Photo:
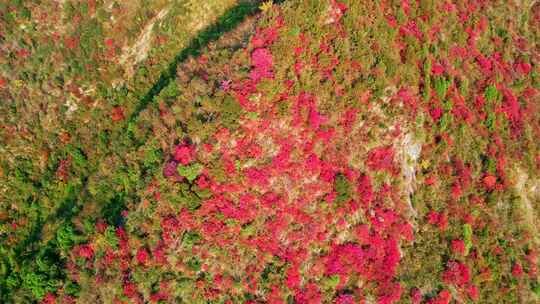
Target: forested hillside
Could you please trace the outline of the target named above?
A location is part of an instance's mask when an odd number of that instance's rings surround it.
[[[377,0],[257,1],[235,0],[39,1],[4,0],[0,2],[0,297],[2,303],[409,303],[539,303],[540,191],[540,2],[531,0]]]

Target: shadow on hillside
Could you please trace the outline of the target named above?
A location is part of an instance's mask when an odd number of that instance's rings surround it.
[[[136,120],[138,116],[170,82],[175,80],[176,76],[177,67],[183,62],[191,56],[198,56],[201,52],[209,43],[217,40],[223,35],[233,30],[248,17],[256,14],[259,10],[259,5],[264,1],[258,0],[241,0],[239,4],[225,12],[215,23],[203,30],[193,38],[186,48],[182,49],[168,66],[161,74],[158,80],[140,100],[134,111],[128,119],[128,123]],[[44,226],[53,222],[57,219],[61,218],[63,223],[68,223],[80,212],[82,208],[77,208],[77,202],[76,197],[71,192],[62,203],[57,212],[36,224],[31,230],[30,235],[24,240],[17,245],[14,249],[17,254],[20,265],[33,261],[42,250],[47,248],[52,250],[54,256],[59,259],[61,254],[55,237],[43,244],[38,245],[41,239]],[[125,206],[125,196],[119,195],[112,199],[101,211],[107,213],[107,218],[109,223],[118,225],[120,214],[123,208],[118,206]],[[83,183],[78,190],[84,191],[89,176],[83,177]],[[274,3],[281,3],[285,0],[275,0]],[[60,260],[57,266],[62,265]],[[127,127],[124,132],[127,134]]]
[[[209,43],[218,39],[224,34],[231,31],[249,16],[253,15],[258,12],[258,7],[262,1],[244,1],[225,12],[216,22],[199,33],[196,37],[192,39],[188,46],[179,52],[174,59],[169,65],[167,69],[162,72],[158,80],[142,98],[132,114],[128,119],[128,123],[133,122],[144,109],[152,102],[154,97],[159,95],[162,90],[172,81],[176,78],[177,67],[183,62],[191,56],[198,56],[201,52]],[[273,2],[283,2],[283,0]]]

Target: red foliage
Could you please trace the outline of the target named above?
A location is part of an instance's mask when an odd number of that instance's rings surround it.
[[[299,287],[301,278],[298,270],[298,266],[296,265],[291,265],[287,270],[285,274],[286,278],[286,286],[290,289],[295,289]]]
[[[485,186],[487,190],[492,190],[494,189],[497,182],[497,177],[493,175],[489,174],[486,174],[482,180],[484,185]]]
[[[139,248],[136,254],[136,259],[139,264],[142,264],[145,265],[149,258],[149,254],[147,250],[144,248]]]
[[[443,281],[449,284],[453,284],[462,287],[470,281],[470,273],[469,269],[466,265],[454,260],[452,260],[447,263],[447,268],[442,276]]]
[[[436,176],[432,175],[430,176],[429,176],[425,179],[424,183],[429,186],[434,185],[437,181],[437,180]]]
[[[451,196],[453,200],[458,200],[462,195],[462,187],[460,183],[457,182],[453,184],[451,190]]]
[[[251,61],[253,66],[257,69],[269,70],[272,69],[273,65],[273,60],[271,52],[266,48],[257,48],[252,52],[251,57]]]
[[[435,122],[436,122],[442,117],[443,113],[443,112],[442,108],[437,107],[430,110],[430,115]]]
[[[57,299],[55,295],[49,292],[50,293],[47,293],[40,303],[43,304],[56,304],[56,299]]]
[[[251,44],[252,44],[254,48],[259,48],[267,46],[272,44],[278,37],[278,27],[269,27],[263,29],[259,28],[256,30],[256,34],[252,37]]]
[[[443,231],[447,229],[448,227],[448,218],[446,214],[445,213],[441,213],[443,214],[440,214],[439,219],[438,226],[439,224],[439,229]]]
[[[321,300],[321,293],[317,284],[312,283],[308,283],[302,291],[296,293],[295,298],[295,303],[302,304],[317,304],[322,303]]]
[[[477,286],[473,284],[470,284],[467,288],[466,290],[467,294],[471,300],[475,301],[478,300],[479,296],[479,290]]]
[[[400,283],[396,282],[394,283],[386,283],[382,285],[384,287],[379,287],[379,292],[383,291],[384,292],[380,293],[377,301],[378,304],[390,304],[395,303],[399,301],[401,297],[402,289]]]
[[[417,38],[421,43],[423,39],[423,34],[419,28],[418,28],[417,24],[414,20],[410,20],[407,24],[401,26],[399,31],[401,36],[411,36]]]
[[[524,272],[523,268],[520,263],[515,263],[512,268],[512,275],[517,278],[518,278],[522,276]]]
[[[196,182],[198,187],[201,189],[206,189],[210,187],[210,182],[208,178],[203,174],[204,175],[200,175]]]
[[[273,76],[272,67],[273,69],[273,60],[271,52],[265,48],[256,48],[252,53],[251,58],[251,62],[254,68],[250,73],[250,78],[254,81],[258,81],[264,78],[272,78]]]
[[[103,219],[98,219],[96,222],[95,226],[96,230],[99,233],[104,233],[108,225],[107,224]]]
[[[438,213],[434,211],[430,211],[428,214],[427,219],[428,217],[428,223],[432,225],[438,225],[440,230],[445,230],[448,226],[448,219],[446,214],[441,212],[442,213]]]
[[[150,298],[150,302],[154,303],[158,303],[160,301],[167,301],[167,300],[169,297],[168,293],[161,291],[160,291],[156,293],[151,295]]]
[[[422,292],[417,288],[413,288],[411,291],[411,295],[410,295],[412,303],[413,304],[420,304],[422,300],[423,296],[422,297]]]
[[[30,51],[24,48],[22,48],[17,51],[17,56],[22,59],[25,59],[29,57],[30,55]]]
[[[60,181],[66,182],[68,180],[69,172],[69,168],[71,164],[71,159],[69,156],[67,159],[63,159],[59,161],[59,165],[56,171],[56,175]]]
[[[359,110],[355,108],[351,108],[345,112],[342,122],[342,124],[344,128],[347,133],[351,132],[353,126],[357,119],[357,114],[359,111]]]
[[[449,304],[452,298],[450,292],[446,290],[442,290],[435,298],[431,299],[426,303],[428,304]]]
[[[178,163],[176,160],[172,160],[168,162],[164,165],[163,172],[163,176],[172,179],[173,181],[180,182],[184,180],[184,177],[179,175],[177,168],[178,168]]]
[[[439,76],[443,74],[445,70],[444,67],[436,62],[433,62],[432,65],[432,74],[436,76]]]
[[[114,40],[112,38],[108,38],[104,40],[104,43],[107,47],[112,48],[114,45]]]
[[[334,247],[329,256],[327,256],[326,269],[326,273],[329,275],[339,274],[344,275],[342,274],[348,275],[355,271],[358,272],[362,272],[364,263],[364,259],[365,253],[363,249],[357,245],[350,243],[340,245]]]
[[[524,63],[526,62],[519,61],[514,64],[514,68],[518,73],[526,75],[530,73],[532,69],[531,65],[528,63]]]
[[[253,168],[248,168],[243,171],[248,180],[248,184],[255,186],[264,186],[268,185],[269,173],[266,169],[262,169],[251,167]]]
[[[77,255],[84,258],[89,260],[93,258],[94,256],[94,251],[92,247],[92,245],[88,244],[84,245],[80,245],[77,247],[76,248]]]
[[[463,240],[459,240],[452,240],[451,245],[452,252],[456,254],[463,255],[465,252],[465,244]]]
[[[330,0],[330,3],[331,7],[329,10],[327,18],[329,24],[330,23],[335,23],[340,21],[347,9],[347,7],[344,3],[340,2],[338,2],[335,0]]]
[[[112,121],[116,122],[121,121],[125,119],[123,108],[119,106],[114,106],[111,112],[111,117]]]
[[[129,298],[135,298],[138,294],[137,288],[136,284],[135,284],[131,282],[128,282],[124,284],[123,292],[124,296],[128,297]]]
[[[373,200],[374,200],[375,196],[373,188],[370,177],[367,175],[362,175],[359,179],[357,189],[360,199],[366,207],[370,205]]]
[[[184,144],[178,145],[175,148],[174,155],[174,159],[183,165],[187,165],[194,160],[195,152],[195,147],[186,143],[182,143]]]
[[[518,134],[521,129],[522,125],[522,110],[519,102],[517,98],[511,91],[511,90],[503,87],[501,90],[504,96],[503,100],[503,104],[501,110],[505,113],[507,118],[511,123],[511,128],[514,135]]]
[[[72,50],[78,47],[79,43],[79,37],[75,36],[71,36],[73,37],[65,37],[64,40],[64,44],[68,49]]]
[[[392,171],[394,168],[394,150],[390,145],[385,147],[380,147],[372,149],[368,154],[368,158],[365,164],[372,170],[378,171],[385,170]]]
[[[336,298],[335,303],[336,304],[355,304],[356,302],[353,295],[351,294],[341,294]]]

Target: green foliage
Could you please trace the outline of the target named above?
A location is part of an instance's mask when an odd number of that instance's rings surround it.
[[[335,178],[334,184],[334,188],[337,193],[336,199],[336,203],[341,203],[346,202],[351,199],[351,186],[346,177],[342,174],[338,174]]]
[[[71,159],[74,166],[79,169],[82,170],[84,169],[87,163],[87,160],[82,151],[82,149],[73,145],[67,145],[66,149],[68,154],[71,156]]]
[[[490,85],[486,87],[485,91],[484,96],[486,100],[491,102],[498,101],[501,97],[500,93],[494,85]]]
[[[246,115],[246,117],[252,120],[256,120],[258,118],[258,114],[254,112],[248,112]]]
[[[432,67],[431,65],[431,61],[427,60],[424,63],[424,86],[423,97],[425,101],[429,100],[429,99],[431,92],[431,71]]]
[[[326,276],[322,279],[321,283],[323,287],[323,289],[328,290],[335,290],[339,283],[340,279],[338,275],[333,275],[331,276]]]
[[[54,247],[47,245],[39,251],[35,259],[25,261],[19,274],[22,289],[28,290],[35,298],[40,299],[44,297],[49,292],[53,292],[62,285],[63,275],[61,269],[62,263],[59,263],[60,259],[54,251]]]
[[[188,232],[184,233],[182,240],[182,246],[187,249],[191,249],[193,245],[194,245],[199,242],[202,238],[199,233],[198,233],[195,231],[186,231]]]
[[[448,89],[452,83],[452,81],[450,80],[448,80],[443,77],[436,77],[434,80],[434,88],[439,98],[442,99],[446,96]]]
[[[199,163],[191,163],[193,164],[185,165],[179,165],[177,169],[180,176],[182,176],[186,178],[189,182],[193,182],[201,172],[203,168],[203,165]]]
[[[493,132],[495,129],[496,118],[496,114],[492,112],[488,113],[486,120],[484,120],[483,124],[485,125],[488,130]]]
[[[122,194],[117,194],[102,208],[101,213],[102,218],[106,220],[109,225],[116,226],[122,222],[122,217],[121,213],[125,208],[125,198]]]
[[[453,119],[451,114],[449,113],[444,113],[440,119],[439,123],[440,129],[443,132],[448,130],[451,126]]]
[[[83,222],[83,233],[87,235],[91,235],[95,233],[96,232],[95,225],[95,221],[90,218],[86,218]]]
[[[220,118],[224,125],[230,127],[234,126],[235,123],[237,123],[240,117],[242,109],[239,103],[233,98],[228,96],[223,100],[223,104],[221,105],[222,111],[220,115]]]
[[[170,82],[167,86],[163,88],[164,89],[160,92],[160,96],[165,99],[174,98],[177,96],[178,96],[179,92],[178,88],[175,82]]]
[[[150,168],[157,165],[162,159],[162,154],[161,150],[158,149],[153,147],[153,145],[151,145],[145,152],[145,154],[143,162],[145,167]]]
[[[468,255],[469,252],[472,247],[472,238],[473,234],[472,227],[470,224],[464,224],[463,227],[463,237],[465,245],[465,255]]]
[[[76,240],[77,240],[74,229],[72,225],[66,223],[61,226],[57,231],[56,236],[56,242],[57,240],[59,246],[63,251],[67,251],[68,250],[74,245]]]
[[[533,291],[538,299],[539,297],[540,299],[540,282],[539,284],[538,282],[534,284],[533,287]]]
[[[186,263],[189,268],[194,271],[199,271],[201,267],[202,262],[197,258],[196,257],[192,257],[188,259]]]
[[[28,270],[23,270],[22,279],[23,287],[27,289],[31,292],[33,296],[39,299],[43,298],[46,293],[54,291],[56,289],[53,287],[48,285],[45,275],[32,272]]]
[[[66,283],[64,287],[65,293],[71,296],[77,297],[78,296],[81,289],[81,287],[77,283],[70,281],[67,283]]]
[[[115,249],[118,248],[119,244],[119,240],[116,234],[115,229],[113,226],[108,226],[104,232],[104,234],[105,240],[110,247]]]
[[[257,226],[251,224],[247,224],[242,226],[241,235],[246,238],[253,237],[256,233]]]

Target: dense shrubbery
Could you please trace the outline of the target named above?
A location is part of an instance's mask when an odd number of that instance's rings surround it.
[[[323,1],[288,1],[281,5],[264,2],[259,18],[237,23],[257,8],[254,2],[242,2],[225,13],[234,2],[204,8],[223,17],[189,44],[188,34],[175,31],[176,18],[194,7],[156,2],[154,7],[130,8],[93,1],[81,5],[68,2],[61,10],[18,2],[0,5],[6,31],[1,33],[5,66],[0,72],[0,94],[7,102],[2,105],[2,184],[0,217],[2,294],[3,302],[164,303],[535,303],[540,300],[538,223],[540,178],[539,53],[540,6],[529,1]],[[154,19],[156,40],[146,61],[126,67],[109,63],[120,58],[122,32],[130,37]],[[77,20],[58,38],[36,19],[41,14]],[[116,13],[124,21],[111,28],[105,21]],[[62,62],[54,72],[34,68]],[[159,17],[162,10],[173,10],[168,17]],[[62,44],[38,41],[57,38]],[[136,20],[133,30],[125,20]]]

